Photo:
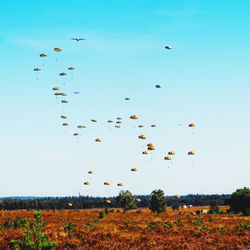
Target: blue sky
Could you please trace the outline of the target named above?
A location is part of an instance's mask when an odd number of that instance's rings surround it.
[[[1,90],[0,94],[1,120],[0,196],[18,195],[61,196],[78,194],[100,196],[117,195],[120,189],[115,185],[122,181],[125,188],[136,194],[149,194],[153,189],[162,188],[166,194],[211,193],[230,193],[243,186],[249,186],[250,124],[250,91],[249,56],[250,48],[249,19],[250,1],[138,1],[67,1],[61,0],[15,1],[1,2],[0,15]],[[52,91],[52,87],[59,87],[68,94],[67,99],[69,103],[64,105],[57,101]],[[148,142],[155,143],[156,151],[146,157],[141,154]],[[105,121],[123,117],[123,122],[119,130]],[[169,150],[176,152],[172,164],[162,160]],[[57,75],[73,65],[77,69],[63,78]],[[63,113],[67,115],[70,126],[65,130],[60,117]],[[78,138],[72,135],[80,124],[87,125],[86,129],[82,129]],[[70,37],[85,37],[86,41],[79,42],[71,41]],[[137,139],[142,132],[148,138],[145,142]],[[135,122],[128,118],[134,113],[140,118]],[[60,47],[64,50],[60,54],[53,51],[53,47]],[[197,154],[190,158],[186,153],[193,149]],[[164,49],[166,43],[174,47],[170,52]],[[194,129],[188,128],[190,121],[198,124]],[[40,58],[39,53],[48,53],[48,58]],[[83,186],[83,181],[91,181],[90,187]],[[131,167],[137,167],[139,171],[135,173],[130,172]],[[104,140],[99,144],[94,141],[98,136]],[[42,71],[37,73],[32,70],[36,67],[41,67]],[[86,173],[90,170],[96,171],[92,177]],[[102,186],[105,180],[112,184],[107,187]],[[80,95],[74,95],[72,91],[81,91]],[[91,119],[99,120],[96,124],[90,123]],[[162,88],[156,89],[154,84],[160,84]],[[132,101],[126,102],[124,97],[130,97]],[[143,129],[136,128],[140,124],[144,125]],[[156,124],[157,128],[151,128],[150,124]]]

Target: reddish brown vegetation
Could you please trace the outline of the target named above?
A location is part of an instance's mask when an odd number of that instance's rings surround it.
[[[47,226],[44,227],[44,231],[48,234],[48,239],[57,242],[57,249],[83,249],[117,249],[215,249],[248,249],[250,242],[250,231],[237,228],[240,221],[244,226],[250,218],[237,215],[229,215],[225,214],[219,215],[193,215],[189,212],[194,212],[197,208],[188,209],[180,210],[183,214],[179,215],[178,212],[168,209],[166,214],[154,215],[147,209],[141,209],[142,213],[138,213],[134,210],[125,214],[121,213],[109,213],[103,218],[99,220],[99,214],[97,210],[68,210],[42,211],[43,215],[43,220],[47,222]],[[9,249],[9,244],[12,239],[22,239],[23,235],[24,229],[12,229],[4,227],[0,235],[0,249]],[[33,220],[34,211],[0,211],[0,224],[2,225],[8,217],[14,218],[17,216],[26,217],[30,220]],[[70,218],[70,222],[76,224],[75,231],[63,229],[68,222],[67,218]]]

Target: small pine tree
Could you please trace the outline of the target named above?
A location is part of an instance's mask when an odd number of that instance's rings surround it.
[[[137,207],[137,206],[134,202],[135,199],[131,192],[127,190],[125,191],[121,190],[123,191],[120,191],[119,195],[116,199],[119,204],[120,204],[123,209],[124,214],[127,210],[133,209],[136,209]]]
[[[155,190],[150,194],[152,195],[151,198],[150,202],[149,207],[153,213],[156,212],[157,212],[157,214],[164,212],[166,212],[166,200],[163,189],[162,191],[160,188],[159,190]]]

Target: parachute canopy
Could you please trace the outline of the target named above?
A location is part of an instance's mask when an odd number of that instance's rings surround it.
[[[156,88],[161,88],[161,86],[159,85],[155,85]]]
[[[141,199],[137,198],[134,200],[137,202],[141,202]]]
[[[62,115],[61,117],[62,119],[66,119],[67,117]]]
[[[120,126],[118,125],[114,126],[117,128],[120,128]]]
[[[72,135],[77,136],[79,135],[79,133],[75,133]]]
[[[61,103],[68,103],[68,101],[66,100],[61,100]]]
[[[91,122],[97,122],[97,120],[93,119],[92,118]]]
[[[141,139],[146,139],[146,136],[144,135],[139,135],[138,138]]]
[[[149,154],[148,151],[143,151],[142,154]]]
[[[195,152],[194,151],[190,151],[189,150],[188,155],[195,155]]]
[[[61,52],[63,50],[60,48],[54,48],[54,51],[57,52]]]
[[[48,55],[46,54],[40,54],[40,57],[46,57]]]
[[[153,146],[148,146],[148,150],[155,150],[155,147]]]
[[[175,152],[174,151],[170,151],[169,153],[168,151],[168,155],[175,155]]]
[[[94,140],[97,142],[102,142],[102,139],[98,138]]]
[[[126,101],[127,99],[127,101],[131,99],[129,98],[125,98]]]
[[[90,183],[91,182],[88,181],[84,182],[84,185],[90,185]]]
[[[35,68],[32,70],[37,71],[41,71],[41,69],[39,68]]]
[[[67,73],[63,72],[58,75],[63,76],[67,75]]]
[[[140,128],[141,128],[144,126],[142,125],[137,126]]]
[[[75,67],[69,67],[68,70],[75,70]]]
[[[195,124],[194,123],[190,123],[189,126],[190,127],[195,127]]]
[[[93,174],[95,172],[91,170],[87,172],[89,173],[87,174]]]
[[[80,125],[78,125],[77,128],[86,128],[86,126]]]
[[[156,125],[154,124],[152,125],[150,126],[152,127],[156,127]]]
[[[174,195],[174,198],[180,198],[180,195]]]
[[[117,120],[122,120],[122,118],[121,117],[117,117]]]
[[[123,184],[122,183],[118,183],[117,186],[123,186]]]
[[[61,124],[64,126],[68,126],[70,124],[66,123]]]
[[[112,202],[109,200],[104,201],[108,204],[110,204]]]
[[[113,121],[111,120],[106,121],[109,123],[113,123]]]
[[[66,204],[70,207],[72,207],[72,203],[68,203]]]
[[[138,119],[138,116],[136,115],[132,115],[131,114],[130,119]]]
[[[104,185],[110,185],[110,183],[108,182],[104,182]]]
[[[138,169],[136,168],[132,168],[131,171],[138,171]]]
[[[166,49],[170,50],[171,48],[172,50],[172,47],[168,45],[166,45],[165,48]]]
[[[170,156],[166,156],[165,158],[164,156],[164,160],[171,160],[171,157]]]
[[[54,87],[53,90],[61,90],[57,87]]]

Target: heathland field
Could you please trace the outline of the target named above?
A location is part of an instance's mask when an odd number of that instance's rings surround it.
[[[177,210],[167,209],[167,213],[163,213],[159,215],[151,213],[149,209],[132,210],[126,213],[122,213],[122,210],[109,208],[106,212],[102,209],[98,209],[76,210],[72,209],[66,210],[58,210],[40,211],[43,215],[42,219],[45,223],[42,226],[43,233],[48,235],[48,240],[56,243],[55,249],[163,249],[250,249],[250,224],[249,217],[245,217],[241,215],[221,214],[198,214],[194,213],[199,209],[208,210],[208,207],[194,207],[190,208]],[[12,240],[18,240],[23,241],[25,231],[29,231],[33,222],[34,226],[34,215],[35,211],[0,211],[0,249],[10,249],[13,245]],[[34,234],[31,234],[31,238],[34,242]],[[224,206],[223,210],[228,209]]]

